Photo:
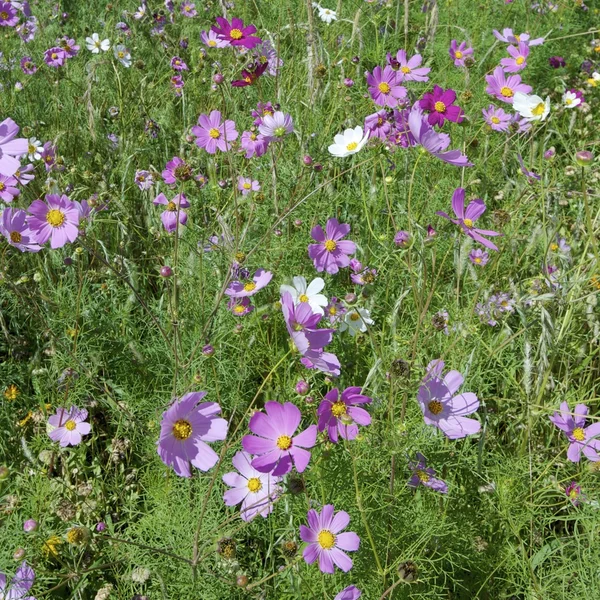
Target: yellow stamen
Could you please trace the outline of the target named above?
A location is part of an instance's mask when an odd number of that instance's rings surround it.
[[[46,221],[53,227],[58,227],[62,226],[65,220],[65,216],[64,213],[57,209],[52,209],[47,212],[46,217]]]
[[[356,312],[354,312],[350,314],[349,317],[351,321],[356,321],[360,319],[360,315]]]
[[[524,57],[519,56],[515,61],[517,65],[520,65],[524,63],[525,61]]]
[[[252,291],[256,289],[256,283],[252,282],[249,282],[244,285],[244,291],[248,292]]]
[[[246,190],[250,190],[251,188],[251,184],[246,182],[245,182],[242,187]]]
[[[531,111],[533,115],[537,116],[541,116],[544,112],[546,107],[545,103],[541,102],[536,106]]]
[[[336,242],[333,240],[327,240],[324,244],[325,249],[329,252],[332,252],[336,250],[337,246]]]
[[[64,426],[68,431],[72,431],[76,429],[76,424],[73,420],[69,419],[70,420],[67,420]]]
[[[468,228],[472,228],[473,226],[473,222],[472,220],[467,218],[463,220],[464,225]]]
[[[333,402],[331,409],[332,414],[334,417],[339,418],[343,415],[346,414],[347,410],[346,404],[342,401],[338,401],[334,403]]]
[[[246,308],[246,307],[242,305],[238,305],[234,307],[234,312],[237,314],[241,314],[245,312]]]
[[[230,37],[235,40],[238,40],[242,38],[243,36],[242,32],[238,29],[232,29],[230,32]]]
[[[495,124],[499,124],[500,123],[500,119],[496,116],[494,116],[490,118],[491,122]]]
[[[463,55],[464,54],[460,51],[459,50],[455,51],[455,58],[458,59],[462,59]]]
[[[354,142],[349,143],[346,147],[348,151],[352,151],[356,149],[358,145],[358,143]]]
[[[405,66],[402,66],[400,70],[405,74],[407,74],[411,72],[411,69],[409,67]]]
[[[434,106],[435,111],[438,112],[442,113],[446,111],[446,106],[443,102],[439,101],[437,101]]]
[[[209,136],[214,139],[218,139],[220,136],[221,135],[219,130],[216,128],[211,128],[209,131]]]
[[[434,401],[429,402],[428,407],[429,410],[432,414],[437,415],[441,413],[443,409],[443,406],[441,402],[437,400],[432,400]]]
[[[500,91],[501,95],[504,97],[508,98],[513,97],[514,93],[512,89],[507,86],[503,86]]]
[[[262,484],[259,478],[253,477],[255,478],[250,478],[247,483],[247,486],[250,492],[256,493],[262,489]]]
[[[319,544],[322,548],[327,550],[332,548],[335,544],[335,535],[331,532],[327,530],[321,530],[318,535],[317,539]]]
[[[586,438],[585,432],[582,427],[578,427],[573,430],[572,435],[575,440],[581,442],[585,440]]]
[[[276,444],[279,449],[284,450],[288,450],[292,445],[292,439],[291,437],[286,435],[282,435],[277,438]]]
[[[175,212],[177,209],[175,202],[171,201],[169,202],[168,202],[166,210],[171,212]]]
[[[181,419],[176,421],[172,430],[174,438],[180,441],[188,439],[192,433],[192,427],[188,420]]]
[[[430,479],[430,475],[425,472],[422,470],[417,470],[416,474],[420,481],[424,483],[428,482]]]
[[[309,301],[309,297],[305,294],[301,294],[298,299],[300,303],[305,303]]]
[[[378,84],[378,88],[381,93],[385,94],[389,94],[391,90],[391,88],[389,84],[385,82],[382,82]]]

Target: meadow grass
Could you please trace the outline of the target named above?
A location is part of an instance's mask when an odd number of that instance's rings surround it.
[[[135,2],[89,2],[33,3],[40,27],[35,40],[25,45],[11,28],[3,28],[0,120],[9,117],[40,140],[56,143],[64,168],[45,174],[43,164],[12,206],[23,208],[55,189],[78,201],[94,196],[107,209],[95,213],[84,235],[60,249],[23,254],[0,242],[0,388],[18,387],[18,395],[2,397],[0,455],[10,474],[0,482],[0,572],[15,573],[14,551],[22,547],[36,574],[34,597],[92,599],[112,585],[111,598],[253,599],[329,599],[352,583],[369,599],[594,600],[600,597],[599,472],[587,459],[575,464],[566,459],[567,439],[548,419],[562,402],[588,404],[591,420],[598,419],[597,227],[600,169],[577,167],[573,156],[582,149],[597,152],[599,88],[587,86],[582,61],[599,61],[591,41],[598,36],[598,3],[559,2],[555,11],[538,12],[525,0],[466,2],[411,3],[405,32],[404,3],[338,0],[336,21],[327,26],[305,1],[240,0],[225,13],[255,24],[261,37],[271,40],[283,63],[276,77],[262,76],[254,86],[233,89],[229,84],[245,64],[228,49],[201,51],[200,30],[209,30],[227,2],[197,2],[198,16],[167,24],[163,36],[152,36],[150,18],[134,21]],[[306,472],[289,474],[271,515],[245,522],[223,503],[223,476],[248,429],[249,415],[267,401],[292,402],[302,410],[304,426],[315,422],[318,403],[329,389],[360,385],[371,399],[372,422],[355,441],[332,444],[321,433]],[[334,136],[375,111],[363,75],[402,47],[411,55],[419,43],[430,82],[408,85],[413,100],[436,85],[455,89],[467,120],[443,128],[475,165],[461,170],[418,150],[369,145],[350,158],[336,159],[326,151]],[[324,277],[327,297],[355,294],[375,322],[363,335],[336,334],[330,347],[343,365],[338,380],[303,367],[287,333],[278,302],[280,285],[293,275],[318,276],[307,253],[311,229],[333,216],[350,225],[360,262],[378,270],[373,285],[354,286],[347,269]],[[490,103],[484,78],[506,54],[491,32],[506,27],[548,39],[533,49],[522,77],[540,97],[552,96],[552,116],[525,135],[490,132],[480,114]],[[230,427],[227,440],[213,445],[221,459],[214,469],[182,479],[162,463],[156,451],[162,413],[176,396],[200,389],[220,405]],[[295,131],[261,157],[247,160],[236,151],[209,156],[187,137],[199,115],[217,109],[241,131],[250,127],[256,102],[271,100],[293,116]],[[416,397],[427,365],[438,357],[465,376],[464,390],[478,395],[481,433],[454,442],[425,424]],[[308,510],[330,503],[348,512],[361,541],[351,572],[327,575],[303,561],[299,530]],[[484,269],[467,260],[476,243],[435,213],[448,210],[455,187],[487,204],[482,226],[504,234]],[[223,292],[241,252],[244,267],[273,271],[273,282],[253,298],[255,311],[238,320],[227,310]],[[47,416],[71,404],[89,410],[92,433],[78,446],[62,449],[46,435]],[[160,171],[173,156],[180,156],[209,181],[203,188],[190,181],[170,190],[161,180],[144,192],[133,181],[137,169]],[[177,241],[163,229],[154,196],[183,190],[190,201],[188,224]],[[408,461],[421,451],[449,487],[448,495],[408,487]],[[93,32],[128,47],[134,64],[126,69],[109,53],[92,56],[83,40]],[[58,70],[43,65],[42,53],[64,34],[76,39],[82,50]],[[478,318],[476,305],[503,291],[516,302],[494,327]],[[447,51],[452,39],[469,41],[476,60],[468,70],[454,67]],[[169,61],[176,54],[188,63],[182,98],[173,95]],[[583,89],[587,110],[556,109],[567,88]],[[239,174],[260,181],[261,193],[243,197],[235,190]],[[71,545],[65,536],[74,525],[90,529],[90,540]],[[30,55],[40,70],[30,77],[9,62]],[[576,507],[564,491],[575,480],[585,497]],[[542,180],[532,183],[519,170],[517,153]],[[203,247],[212,234],[233,240],[206,253]],[[557,237],[565,238],[572,251],[563,257],[551,248]],[[398,229],[411,233],[408,249],[393,244]],[[309,382],[311,402],[294,391],[299,379]],[[449,313],[448,334],[435,325],[440,310]],[[227,82],[211,90],[215,71],[225,73]],[[160,127],[156,139],[144,131],[150,119]],[[550,68],[551,56],[564,56],[566,67]],[[24,533],[24,520],[37,519],[37,531]],[[53,554],[44,543],[54,535],[61,540]],[[114,28],[122,20],[132,29],[130,38]],[[172,266],[175,277],[160,277],[162,265]],[[560,267],[552,279],[544,269],[548,263]],[[298,544],[298,552],[285,554],[286,541]],[[304,165],[307,153],[323,170]],[[201,352],[206,343],[216,348],[213,357]],[[432,241],[426,236],[429,223],[438,232]],[[106,135],[119,136],[115,149]]]

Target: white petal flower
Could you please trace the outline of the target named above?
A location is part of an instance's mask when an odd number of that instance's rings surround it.
[[[544,121],[550,112],[550,99],[548,96],[545,101],[540,97],[536,95],[530,95],[520,92],[516,92],[514,96],[513,105],[514,110],[518,113],[525,119],[529,121]]]
[[[293,277],[293,285],[280,285],[280,293],[289,292],[296,306],[301,303],[308,303],[313,313],[317,314],[324,315],[324,307],[328,305],[328,300],[321,292],[326,284],[322,278],[318,277],[314,279],[307,286],[307,280],[302,276]]]
[[[28,150],[27,154],[30,161],[39,160],[41,159],[41,153],[43,149],[42,143],[34,137],[30,137],[28,141]]]
[[[130,53],[124,45],[117,45],[114,49],[114,55],[117,60],[125,67],[130,67],[132,62]]]
[[[370,317],[370,313],[367,309],[361,308],[355,308],[350,310],[344,315],[344,319],[340,324],[339,331],[343,331],[348,330],[351,336],[355,336],[359,332],[367,332],[367,325],[371,325],[375,323]]]
[[[337,20],[337,16],[335,11],[325,8],[318,6],[319,16],[322,21],[330,24],[333,20]]]
[[[563,105],[567,108],[574,108],[580,104],[581,104],[581,98],[577,97],[575,93],[568,91],[562,96]]]
[[[363,135],[363,130],[361,126],[358,126],[353,129],[347,129],[341,134],[337,134],[334,138],[334,143],[328,147],[329,152],[336,157],[344,157],[359,152],[369,139],[369,132]]]

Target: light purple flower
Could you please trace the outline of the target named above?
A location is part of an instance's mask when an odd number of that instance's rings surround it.
[[[1,214],[0,228],[0,232],[6,239],[8,243],[23,252],[37,252],[42,249],[36,242],[26,223],[27,214],[24,210],[9,208],[4,209]]]
[[[352,560],[342,551],[357,551],[361,541],[355,532],[341,532],[348,526],[350,519],[349,515],[344,511],[340,511],[334,514],[335,509],[333,505],[329,504],[323,506],[321,514],[317,513],[314,509],[309,510],[307,514],[308,527],[300,525],[300,538],[308,544],[303,551],[304,560],[310,565],[318,559],[319,567],[323,573],[334,574],[334,564],[344,572],[348,572],[353,566]]]
[[[167,162],[165,168],[162,172],[162,177],[166,184],[173,185],[180,181],[187,181],[193,176],[192,170],[189,165],[180,158],[176,156]]]
[[[308,349],[303,355],[300,361],[307,369],[315,369],[337,378],[341,372],[341,366],[339,360],[335,354],[323,351],[322,349],[315,350],[313,349]]]
[[[197,11],[196,11],[194,3],[187,1],[183,1],[180,7],[181,14],[189,18],[191,18],[197,15]]]
[[[337,297],[331,297],[329,304],[325,307],[325,315],[329,320],[331,324],[333,324],[341,319],[346,312],[347,312],[347,308],[339,301]]]
[[[494,70],[492,74],[485,77],[488,85],[485,91],[489,94],[494,96],[499,100],[511,104],[513,103],[515,92],[521,92],[528,95],[532,90],[532,87],[522,83],[520,75],[506,75],[502,67],[498,66]]]
[[[258,269],[253,276],[252,279],[244,283],[240,281],[234,281],[230,283],[225,291],[225,294],[233,298],[238,298],[252,296],[266,286],[272,279],[273,275],[270,271],[266,271],[263,269]]]
[[[33,164],[29,163],[27,166],[21,167],[15,171],[14,176],[17,180],[20,185],[26,186],[31,180],[35,179],[35,175],[31,174],[34,169]]]
[[[228,303],[227,306],[234,316],[241,317],[245,316],[254,310],[254,307],[248,297],[241,298],[231,298]]]
[[[475,222],[482,216],[486,209],[485,203],[480,199],[473,199],[465,209],[465,190],[462,188],[458,188],[453,192],[452,203],[452,210],[458,219],[453,219],[446,213],[442,211],[437,211],[436,214],[446,219],[459,226],[466,235],[490,249],[494,250],[498,250],[497,246],[482,236],[498,236],[503,235],[498,232],[487,230],[479,229],[474,226]]]
[[[80,46],[76,44],[75,40],[66,36],[57,41],[58,45],[65,51],[67,59],[75,57],[78,53],[80,49]]]
[[[330,218],[327,222],[325,232],[319,224],[311,230],[311,236],[318,244],[309,244],[308,249],[309,257],[313,260],[315,268],[319,272],[325,271],[330,274],[334,274],[338,272],[340,267],[345,267],[349,266],[350,262],[349,256],[356,252],[356,247],[355,243],[349,240],[342,240],[350,231],[350,225],[346,224],[340,224],[336,218]]]
[[[38,199],[31,204],[28,209],[31,214],[28,218],[28,225],[37,243],[43,244],[49,240],[52,249],[59,248],[68,243],[72,243],[78,236],[79,212],[77,206],[65,195],[60,196],[53,194],[47,194],[45,203]]]
[[[243,131],[241,138],[241,148],[246,151],[245,158],[249,159],[255,156],[260,157],[266,153],[269,143],[262,134],[251,131]]]
[[[482,249],[474,249],[470,251],[468,257],[472,264],[482,267],[486,265],[489,259],[489,254],[485,251],[480,250]]]
[[[207,47],[212,48],[222,48],[230,46],[230,43],[226,40],[220,38],[212,29],[207,32],[203,30],[200,35],[201,40]]]
[[[260,191],[261,187],[258,181],[250,178],[246,178],[238,175],[238,184],[237,189],[245,196],[249,194],[254,191]]]
[[[428,369],[428,373],[418,391],[417,398],[424,416],[425,424],[437,427],[450,439],[458,439],[480,432],[481,424],[476,420],[465,417],[479,409],[479,401],[474,393],[466,393],[454,395],[463,383],[463,376],[457,371],[451,371],[441,380],[444,362],[440,360],[430,362]]]
[[[369,91],[371,97],[375,103],[380,106],[387,106],[393,108],[399,105],[399,100],[404,100],[407,96],[407,91],[400,83],[397,72],[388,65],[382,70],[379,65],[374,68],[373,73],[365,72]]]
[[[330,390],[324,397],[318,408],[318,428],[321,432],[327,430],[328,438],[334,443],[338,443],[338,433],[345,440],[354,440],[358,435],[358,425],[367,426],[371,424],[371,417],[365,409],[360,407],[361,404],[368,404],[372,402],[371,398],[361,394],[362,390],[360,387],[348,387],[340,394],[337,388]]]
[[[565,401],[560,404],[560,413],[556,412],[549,418],[558,428],[565,432],[570,443],[567,452],[567,458],[573,462],[579,462],[582,454],[591,461],[595,462],[600,461],[600,456],[597,451],[600,451],[600,421],[596,421],[585,428],[586,417],[588,413],[588,407],[583,404],[576,404],[573,414],[569,409],[568,403]]]
[[[171,66],[174,70],[179,72],[184,71],[188,71],[189,69],[185,61],[178,56],[175,56],[171,59],[170,64]]]
[[[410,81],[426,82],[430,79],[426,75],[432,70],[427,67],[420,67],[422,60],[422,56],[417,54],[408,59],[405,49],[400,49],[397,54],[394,60],[388,52],[387,62],[398,74],[397,82]]]
[[[12,119],[8,118],[0,123],[0,174],[7,176],[13,176],[20,166],[20,162],[18,158],[28,153],[28,140],[25,138],[16,138],[19,131],[19,127]]]
[[[0,197],[3,201],[8,203],[12,202],[14,198],[20,194],[20,190],[15,187],[18,183],[17,179],[11,176],[7,176],[0,174]]]
[[[154,199],[153,204],[158,205],[166,205],[166,210],[161,213],[161,220],[167,232],[170,233],[177,229],[177,222],[181,225],[185,225],[187,221],[187,213],[181,209],[190,207],[190,204],[183,193],[175,195],[170,202],[162,192]]]
[[[409,468],[413,471],[413,475],[409,480],[407,484],[409,487],[416,488],[423,485],[435,491],[445,494],[448,492],[447,484],[443,481],[435,477],[436,473],[434,469],[426,466],[426,460],[423,454],[416,452],[416,460],[409,463]]]
[[[361,597],[362,593],[360,590],[353,585],[352,585],[345,588],[334,597],[334,600],[357,600]]]
[[[199,402],[206,396],[206,392],[192,392],[186,394],[180,399],[176,399],[162,415],[160,438],[157,444],[157,451],[163,463],[173,468],[176,474],[183,477],[191,477],[191,465],[202,471],[209,471],[218,462],[218,454],[206,443],[225,440],[227,434],[228,424],[226,420],[215,416],[221,412],[221,407],[215,402]]]
[[[471,47],[467,48],[467,44],[464,41],[457,45],[457,41],[453,39],[449,50],[449,54],[453,60],[455,66],[461,67],[465,67],[465,59],[470,56],[472,56],[474,51]]]
[[[10,2],[0,2],[0,27],[13,27],[18,24],[19,19],[17,11],[15,10]]]
[[[257,456],[252,461],[252,466],[262,473],[270,473],[274,476],[280,476],[290,472],[294,466],[300,474],[305,470],[310,460],[311,454],[308,449],[316,444],[317,427],[313,424],[299,434],[295,435],[301,420],[300,410],[293,404],[288,402],[282,405],[276,402],[266,402],[265,407],[265,412],[256,412],[249,421],[249,430],[256,435],[247,435],[241,440],[244,451]]]
[[[293,121],[290,115],[281,111],[275,111],[273,115],[265,114],[263,116],[260,124],[258,127],[259,131],[267,142],[277,141],[281,141],[286,135],[291,134],[294,130],[294,126]]]
[[[364,127],[365,131],[370,132],[370,138],[377,137],[385,141],[388,137],[392,128],[392,124],[390,123],[388,114],[385,109],[381,110],[368,116],[365,118]]]
[[[209,115],[201,114],[198,119],[198,125],[192,128],[192,132],[197,138],[195,143],[200,148],[204,148],[209,154],[215,154],[217,149],[224,152],[229,150],[231,146],[231,142],[237,139],[238,133],[235,128],[235,123],[231,120],[226,120],[222,123],[221,111],[213,110]]]
[[[350,277],[353,283],[360,285],[365,285],[373,283],[377,276],[377,271],[376,269],[363,266],[361,262],[356,259],[352,259],[350,262],[350,267],[353,272]]]
[[[529,46],[523,42],[519,42],[518,46],[508,46],[507,50],[511,57],[501,59],[500,63],[504,69],[505,72],[512,73],[523,70],[527,65],[527,58],[529,55]]]
[[[7,585],[7,578],[4,573],[0,573],[0,598],[7,600],[36,600],[31,596],[26,596],[33,585],[35,578],[35,574],[32,568],[27,565],[26,561],[23,561],[17,570],[11,581],[10,586]],[[0,11],[2,11],[2,4],[0,4]]]
[[[532,183],[532,180],[539,181],[541,180],[541,176],[535,172],[531,171],[526,167],[522,157],[520,154],[517,154],[518,161],[520,165],[521,172],[527,177],[530,183]]]
[[[67,58],[67,54],[62,48],[58,47],[54,47],[45,51],[44,55],[44,59],[47,65],[52,67],[57,68],[63,65]]]
[[[508,131],[512,116],[508,114],[501,108],[496,107],[492,104],[490,104],[487,109],[482,109],[482,111],[485,121],[493,131]]]
[[[55,415],[51,415],[48,419],[49,430],[48,435],[54,442],[59,442],[61,447],[72,446],[78,445],[82,440],[82,436],[88,435],[91,430],[90,424],[86,422],[88,415],[87,410],[71,406],[67,412],[64,408],[59,408]]]
[[[269,75],[276,76],[279,68],[283,66],[283,60],[278,57],[275,49],[274,49],[270,40],[265,40],[262,44],[254,49],[253,54],[257,63],[262,64],[266,63]]]
[[[37,66],[33,63],[32,58],[28,56],[24,56],[20,62],[20,66],[23,72],[28,75],[33,75],[38,71]]]
[[[510,44],[517,44],[521,42],[528,44],[530,46],[535,46],[543,44],[545,40],[542,36],[542,38],[530,39],[530,35],[526,33],[523,33],[519,35],[514,34],[512,29],[508,28],[504,28],[501,35],[498,30],[493,30],[493,34],[499,41]]]
[[[152,188],[154,184],[154,178],[153,174],[149,171],[145,170],[137,170],[135,174],[135,182],[141,191],[145,191]]]

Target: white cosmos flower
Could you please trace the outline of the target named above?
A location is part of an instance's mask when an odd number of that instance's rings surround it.
[[[335,11],[325,8],[318,6],[319,16],[322,21],[328,24],[337,19],[337,16]]]
[[[313,313],[317,314],[324,315],[324,309],[328,304],[328,300],[324,295],[319,293],[323,290],[325,283],[323,279],[319,277],[314,279],[307,286],[307,280],[302,276],[293,277],[293,285],[280,285],[280,293],[288,292],[292,297],[295,305],[302,303],[308,303]]]
[[[513,109],[528,121],[544,121],[550,112],[550,99],[548,96],[545,101],[540,97],[536,95],[530,95],[520,92],[516,92],[513,101]]]
[[[355,336],[359,332],[367,332],[367,325],[371,325],[375,323],[370,317],[370,313],[367,309],[361,308],[353,308],[346,313],[343,320],[340,324],[339,331],[343,331],[348,330],[351,336]]]
[[[114,49],[114,55],[117,60],[125,67],[130,67],[132,62],[130,53],[127,48],[123,45],[117,45]]]
[[[329,152],[336,157],[344,157],[359,152],[369,139],[369,132],[363,135],[363,130],[361,126],[358,126],[353,129],[346,129],[343,133],[335,135],[333,144],[328,147]]]
[[[107,52],[110,48],[110,40],[108,39],[100,40],[98,33],[93,33],[91,37],[86,37],[86,46],[89,51],[97,55],[100,51]]]
[[[581,98],[578,98],[576,94],[572,92],[568,91],[562,96],[563,105],[567,108],[574,108],[580,104],[581,104]]]
[[[41,153],[43,149],[42,143],[34,137],[30,137],[28,141],[28,150],[27,152],[29,161],[40,160],[41,158]]]

